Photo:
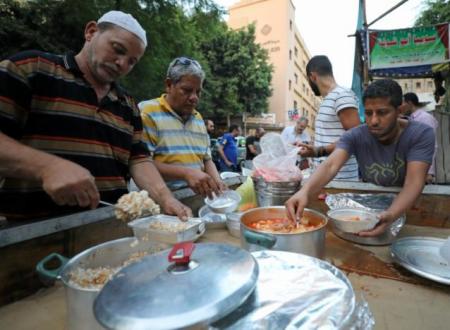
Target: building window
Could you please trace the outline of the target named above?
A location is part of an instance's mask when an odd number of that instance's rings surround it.
[[[297,58],[298,54],[298,50],[295,46],[294,48],[294,54]]]
[[[428,81],[427,84],[429,89],[430,87],[430,89],[433,88],[433,82],[432,81]]]
[[[406,82],[404,86],[405,91],[409,90],[408,89],[408,85]]]
[[[306,86],[304,82],[302,85],[303,94],[304,93],[306,92]]]
[[[291,80],[289,80],[288,85],[289,90],[291,90]]]
[[[290,30],[292,31],[292,20],[290,20],[289,23]]]
[[[298,82],[298,75],[296,74],[294,74],[295,83],[297,84]]]
[[[302,110],[302,116],[305,116],[306,111],[304,107]]]
[[[416,89],[420,89],[421,87],[421,82],[416,82]]]
[[[298,109],[297,108],[297,102],[298,101],[294,100],[293,105],[294,110]]]
[[[306,70],[306,63],[304,59],[303,62],[303,66]]]
[[[292,50],[289,50],[289,58],[291,61],[292,57]]]

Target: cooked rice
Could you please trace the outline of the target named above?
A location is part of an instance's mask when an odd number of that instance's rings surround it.
[[[160,213],[160,208],[148,195],[148,191],[142,190],[139,192],[134,191],[120,197],[120,198],[115,206],[115,214],[118,219],[127,222],[140,217],[144,215],[154,215]]]
[[[86,289],[96,289],[100,290],[107,281],[111,279],[114,274],[118,272],[121,267],[105,267],[89,268],[85,269],[78,267],[70,273],[70,278],[69,283],[74,286]]]
[[[140,251],[130,254],[128,258],[119,266],[115,267],[104,266],[93,268],[84,268],[78,267],[70,272],[69,277],[69,284],[75,287],[85,289],[94,289],[99,290],[118,272],[124,267],[138,261],[147,255],[155,253],[162,250],[162,247],[157,247],[144,251]]]
[[[191,226],[189,223],[178,221],[180,222],[167,222],[156,220],[155,221],[151,221],[149,225],[149,229],[161,231],[166,231],[172,233],[176,233],[184,231]]]

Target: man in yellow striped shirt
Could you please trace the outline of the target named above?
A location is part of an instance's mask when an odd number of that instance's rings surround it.
[[[219,193],[226,188],[220,177],[211,157],[208,136],[202,116],[195,108],[199,101],[205,75],[199,63],[195,60],[185,57],[178,57],[171,62],[168,69],[165,84],[166,93],[155,99],[139,103],[144,128],[143,137],[154,159],[154,163],[163,177],[167,180],[168,186],[174,190],[187,185],[195,192],[205,196],[211,196],[212,192]]]

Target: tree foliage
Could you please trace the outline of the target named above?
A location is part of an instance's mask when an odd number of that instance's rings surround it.
[[[201,48],[203,54],[210,65],[211,75],[213,79],[208,81],[206,101],[203,105],[204,112],[212,111],[214,115],[236,114],[244,112],[255,114],[266,112],[268,107],[267,99],[271,94],[270,84],[272,71],[272,66],[268,64],[268,52],[255,43],[255,27],[251,25],[246,28],[236,31],[227,30],[216,34],[209,40],[202,43]],[[208,108],[209,103],[216,108]]]
[[[237,31],[229,30],[222,18],[223,10],[211,0],[41,0],[31,1],[3,0],[0,5],[0,59],[26,49],[37,49],[55,53],[78,52],[83,46],[83,33],[86,23],[91,20],[96,20],[107,10],[121,10],[129,13],[136,17],[146,31],[149,45],[144,56],[129,75],[120,81],[137,100],[148,99],[159,96],[164,90],[164,80],[168,64],[176,56],[186,56],[198,59],[206,73],[204,92],[199,108],[205,116],[225,116],[246,111],[253,113],[264,112],[267,108],[267,98],[270,94],[271,67],[267,63],[267,55],[263,49],[255,43],[254,28]]]
[[[425,3],[425,9],[421,13],[415,23],[415,26],[425,26],[434,25],[440,23],[450,22],[450,0],[426,0]]]
[[[417,26],[428,26],[437,24],[442,23],[450,22],[450,0],[427,0],[425,3],[425,9],[421,13],[419,17],[414,24]],[[450,112],[450,73],[447,66],[446,72],[441,74],[436,72],[435,76],[439,81],[440,79],[445,80],[445,92],[442,103],[444,109],[448,112]]]

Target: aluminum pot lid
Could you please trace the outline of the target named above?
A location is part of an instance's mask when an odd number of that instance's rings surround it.
[[[450,285],[450,264],[441,256],[439,251],[445,242],[445,239],[441,239],[432,237],[407,237],[396,240],[391,247],[391,254],[395,261],[412,272],[418,275],[435,281],[444,284]]]
[[[144,258],[140,261],[122,269],[103,288],[94,303],[94,313],[98,321],[107,328],[114,329],[167,329],[182,328],[208,324],[217,320],[235,309],[246,300],[255,288],[258,275],[258,266],[254,258],[249,252],[234,246],[222,244],[205,244],[179,243],[171,250],[167,250]]]

